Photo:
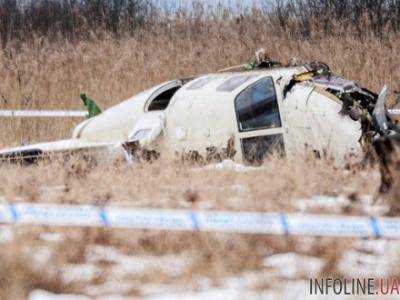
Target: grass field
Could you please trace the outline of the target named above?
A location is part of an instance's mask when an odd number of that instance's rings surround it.
[[[355,276],[364,270],[371,268],[369,264],[377,263],[371,276],[377,276],[383,273],[392,276],[400,274],[391,261],[396,261],[400,243],[387,241],[383,256],[379,251],[383,241],[366,241],[344,238],[293,237],[212,233],[189,233],[136,230],[59,228],[43,227],[0,227],[0,256],[3,264],[0,270],[0,298],[5,299],[21,299],[30,294],[31,299],[42,290],[57,293],[86,295],[96,299],[108,299],[112,297],[163,299],[162,294],[189,300],[193,292],[199,298],[220,299],[215,294],[235,299],[262,297],[263,293],[275,295],[275,299],[294,299],[295,295],[308,295],[307,283],[308,277],[329,276]],[[223,168],[211,167],[205,169],[159,161],[152,164],[132,167],[123,162],[89,168],[79,159],[68,163],[55,161],[31,167],[3,166],[0,178],[2,183],[1,194],[14,201],[131,206],[143,207],[280,212],[294,212],[365,215],[386,213],[390,202],[381,198],[372,203],[372,195],[376,195],[379,184],[379,173],[376,167],[339,169],[331,162],[306,158],[302,161],[287,161],[272,158],[262,167],[239,172],[227,167]],[[297,284],[299,288],[292,290],[281,287]],[[314,195],[324,195],[322,200],[314,200]]]
[[[259,293],[304,281],[311,276],[355,276],[359,270],[363,276],[396,276],[400,274],[396,262],[400,245],[394,241],[358,241],[349,239],[276,237],[256,235],[177,233],[96,229],[13,228],[0,226],[0,299],[22,299],[34,290],[41,289],[58,293],[77,293],[101,300],[115,294],[131,298],[172,293],[187,289],[196,291],[224,289],[230,284]],[[103,108],[107,108],[146,88],[166,80],[214,71],[250,60],[257,49],[263,47],[273,59],[286,63],[294,56],[302,60],[320,60],[329,64],[334,72],[354,80],[376,92],[386,83],[394,90],[400,90],[400,35],[389,31],[380,38],[368,32],[358,38],[350,29],[338,28],[336,33],[326,37],[316,27],[308,39],[292,35],[290,31],[271,29],[255,14],[250,18],[190,23],[184,17],[175,19],[171,26],[158,26],[118,38],[107,35],[80,41],[49,41],[45,38],[35,38],[16,48],[9,45],[0,53],[0,109],[83,109],[78,95],[83,91]],[[229,168],[218,169],[201,169],[171,161],[158,161],[150,165],[131,166],[123,162],[109,163],[91,167],[78,158],[67,162],[55,160],[34,166],[0,166],[1,195],[13,201],[80,203],[103,205],[117,204],[130,206],[296,212],[305,206],[304,212],[365,214],[382,206],[381,215],[398,194],[394,193],[391,198],[378,197],[379,173],[377,165],[340,168],[331,162],[305,157],[297,161],[270,159],[261,169],[237,172]],[[67,138],[78,121],[74,119],[57,120],[0,119],[0,145],[5,146]],[[321,268],[308,274],[298,270],[289,276],[278,273],[291,266],[266,267],[265,258],[276,254],[289,252],[310,256],[323,263]],[[346,203],[338,203],[332,206],[308,206],[315,195],[344,196]],[[360,263],[345,261],[355,253],[362,258]],[[377,265],[383,256],[391,262],[390,266]],[[278,291],[283,299],[286,291]],[[368,265],[368,258],[377,264]],[[304,287],[299,293],[308,293]],[[175,264],[171,268],[165,261]],[[374,197],[376,202],[368,201]]]
[[[400,75],[398,54],[400,46],[400,36],[389,32],[383,40],[367,33],[363,38],[355,38],[351,32],[341,29],[333,36],[324,38],[322,33],[315,32],[313,37],[307,40],[294,37],[288,32],[282,31],[278,33],[263,24],[263,19],[249,18],[239,21],[216,21],[194,25],[178,19],[170,28],[156,27],[151,31],[137,32],[135,36],[117,39],[110,37],[72,43],[59,41],[51,43],[42,38],[38,38],[24,44],[17,50],[11,46],[0,53],[0,109],[82,109],[79,93],[84,92],[97,101],[102,108],[107,108],[151,86],[167,80],[203,73],[212,72],[222,68],[243,63],[253,58],[254,51],[261,47],[265,48],[271,58],[287,63],[293,56],[305,61],[320,60],[329,64],[334,72],[359,82],[362,85],[376,92],[387,82],[392,90],[399,90]],[[77,120],[53,120],[41,121],[1,119],[0,143],[4,145],[17,145],[23,142],[33,142],[68,137]]]

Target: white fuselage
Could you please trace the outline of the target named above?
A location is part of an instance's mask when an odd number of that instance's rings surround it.
[[[272,135],[282,135],[286,154],[290,156],[309,151],[320,154],[328,154],[340,160],[350,154],[360,154],[361,150],[359,141],[362,133],[360,123],[340,114],[341,106],[340,100],[322,89],[306,83],[296,84],[283,100],[283,89],[293,75],[306,71],[303,67],[295,67],[240,73],[220,73],[201,76],[185,84],[174,94],[165,110],[146,111],[152,100],[169,87],[176,86],[178,81],[171,81],[149,89],[107,110],[102,114],[79,125],[74,131],[73,138],[98,143],[121,143],[128,140],[140,119],[147,119],[143,126],[151,126],[151,115],[162,114],[165,120],[162,132],[158,140],[165,152],[180,153],[195,151],[204,156],[208,147],[225,148],[229,139],[234,139],[236,153],[235,160],[244,161],[242,140]],[[252,130],[240,130],[235,102],[238,95],[266,77],[272,78],[282,126],[259,128]],[[220,86],[231,79],[233,83],[227,90],[221,90]],[[247,76],[244,82],[235,86],[235,79],[241,76]]]

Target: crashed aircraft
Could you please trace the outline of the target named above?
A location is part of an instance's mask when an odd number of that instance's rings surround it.
[[[388,92],[385,86],[378,95],[360,86],[354,82],[333,74],[326,64],[319,62],[285,66],[265,58],[258,52],[254,63],[196,77],[169,81],[144,91],[92,118],[85,120],[74,129],[71,139],[1,150],[0,156],[3,160],[32,162],[38,158],[53,154],[77,152],[84,150],[98,150],[112,156],[122,154],[130,162],[156,159],[161,155],[166,154],[204,162],[227,159],[259,165],[267,155],[273,152],[288,158],[307,151],[317,157],[330,156],[343,163],[349,156],[362,157],[364,145],[379,137],[392,135],[399,131],[387,110],[385,104]]]

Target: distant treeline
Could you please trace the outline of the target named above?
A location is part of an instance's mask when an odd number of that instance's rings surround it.
[[[50,38],[57,38],[59,37],[71,39],[78,38],[85,38],[94,32],[111,32],[117,34],[128,31],[132,32],[142,25],[148,20],[150,9],[150,3],[146,0],[0,0],[0,29],[1,41],[4,43],[8,41],[17,39],[20,40],[28,39],[34,35],[39,36],[46,36]]]
[[[287,26],[292,23],[296,24],[301,34],[307,36],[314,30],[319,30],[327,34],[334,32],[335,28],[339,26],[343,29],[355,30],[360,34],[373,32],[374,34],[381,35],[387,32],[398,32],[400,29],[400,0],[274,0],[270,1],[265,1],[264,9],[264,13],[269,14],[274,24],[283,27]]]
[[[108,33],[118,36],[126,34],[133,34],[140,28],[151,28],[157,25],[176,24],[175,20],[186,21],[190,27],[198,21],[202,22],[219,18],[239,21],[243,19],[260,18],[265,19],[265,24],[275,30],[288,30],[293,33],[306,37],[315,31],[332,34],[338,26],[343,29],[347,28],[356,31],[361,35],[365,32],[372,32],[379,35],[389,31],[398,32],[400,28],[400,0],[262,0],[257,2],[257,6],[251,7],[247,6],[242,9],[223,7],[216,5],[214,10],[206,9],[202,1],[193,1],[192,5],[184,11],[180,9],[164,10],[160,2],[156,5],[150,0],[0,0],[0,38],[3,46],[11,41],[23,41],[35,37],[45,36],[51,39],[63,38],[68,39],[85,39],[93,35]]]

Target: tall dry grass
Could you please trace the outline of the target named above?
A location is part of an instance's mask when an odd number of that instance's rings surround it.
[[[263,266],[263,258],[276,253],[294,252],[321,258],[325,265],[322,275],[347,276],[339,271],[337,263],[345,252],[351,250],[355,241],[347,238],[296,237],[237,234],[106,229],[39,227],[12,227],[14,238],[9,242],[0,244],[0,257],[2,264],[0,271],[0,299],[22,299],[34,289],[45,289],[53,292],[87,294],[90,287],[117,280],[138,286],[124,295],[129,297],[140,296],[142,292],[141,287],[147,284],[164,285],[168,293],[168,286],[182,285],[190,289],[197,289],[202,278],[209,280],[209,288],[220,285],[229,277],[255,272],[256,276],[249,284],[260,290],[290,284]],[[212,210],[287,212],[298,212],[301,198],[309,198],[301,204],[311,203],[307,213],[365,214],[361,199],[366,195],[374,194],[379,186],[379,174],[376,167],[343,169],[339,169],[330,161],[309,159],[293,161],[271,158],[262,167],[244,172],[235,172],[228,168],[221,170],[192,167],[160,160],[148,165],[131,166],[124,163],[100,164],[89,169],[84,160],[77,158],[69,161],[59,160],[45,161],[36,166],[26,167],[16,165],[2,166],[0,194],[10,201],[17,201],[105,205]],[[169,255],[183,259],[188,265],[180,275],[172,276],[159,269],[148,274],[124,273],[115,275],[111,272],[113,265],[105,260],[95,263],[102,271],[93,278],[82,282],[79,278],[69,283],[63,280],[66,266],[74,265],[84,270],[84,264],[91,264],[89,254],[91,249],[98,246],[116,250],[133,257],[145,255],[150,260]],[[347,205],[319,207],[311,204],[313,195],[342,196],[351,198]],[[42,238],[43,233],[61,234],[63,239],[59,241],[47,241]],[[299,279],[307,279],[306,274],[300,275]],[[396,275],[396,268],[391,274]]]
[[[150,164],[129,165],[124,161],[108,162],[100,161],[97,166],[90,165],[80,157],[73,157],[68,161],[54,158],[29,167],[14,165],[4,165],[0,174],[1,187],[0,194],[7,199],[22,199],[29,202],[58,202],[62,203],[104,205],[114,204],[130,206],[173,208],[189,208],[192,204],[196,208],[228,210],[272,211],[291,211],[296,209],[291,201],[295,199],[310,198],[315,195],[337,196],[342,195],[357,199],[363,195],[374,195],[379,187],[379,172],[377,166],[363,168],[356,166],[347,169],[339,168],[331,161],[323,159],[317,160],[312,157],[296,158],[296,160],[283,160],[274,156],[267,160],[262,167],[249,170],[245,172],[236,172],[228,166],[221,171],[177,163],[162,159]],[[354,213],[362,213],[361,207],[353,206]]]
[[[282,28],[273,28],[266,22],[264,16],[255,13],[245,18],[210,19],[205,21],[201,19],[193,21],[182,16],[151,28],[136,31],[133,36],[125,36],[117,39],[109,35],[101,39],[94,37],[89,40],[72,43],[65,41],[51,42],[45,38],[37,38],[30,42],[23,43],[19,48],[8,47],[0,53],[0,109],[81,109],[82,105],[78,97],[81,92],[85,92],[99,103],[102,108],[107,108],[150,86],[169,79],[214,71],[224,67],[241,63],[250,59],[257,48],[264,47],[272,58],[285,62],[296,56],[304,60],[320,60],[329,64],[336,73],[357,81],[376,92],[386,83],[393,89],[399,89],[400,75],[400,63],[398,55],[400,48],[400,35],[388,32],[383,40],[366,31],[362,38],[356,38],[352,31],[338,26],[336,33],[327,37],[316,26],[310,38],[303,39]],[[16,145],[24,143],[63,138],[68,137],[72,128],[78,120],[42,120],[0,119],[0,144],[5,145]]]
[[[257,48],[264,47],[272,58],[285,62],[296,56],[304,60],[320,60],[329,64],[335,72],[358,82],[376,92],[386,82],[394,89],[399,89],[400,69],[400,36],[392,31],[379,38],[367,30],[361,37],[349,29],[337,26],[334,33],[328,36],[316,25],[307,39],[292,34],[291,29],[272,27],[260,13],[256,11],[249,17],[226,17],[191,20],[184,15],[118,38],[105,34],[100,38],[94,35],[87,40],[66,41],[37,38],[21,43],[19,47],[5,46],[0,55],[0,109],[82,109],[78,94],[84,91],[103,108],[107,108],[146,88],[165,80],[213,71],[249,60]],[[361,199],[363,194],[375,194],[379,187],[379,174],[376,166],[361,168],[339,169],[329,161],[305,158],[298,161],[270,160],[259,170],[241,173],[231,171],[198,170],[160,160],[150,165],[103,164],[89,169],[82,160],[54,161],[29,167],[1,165],[0,180],[0,195],[12,200],[22,196],[23,201],[49,202],[134,205],[139,206],[270,211],[297,211],[296,199],[318,194],[349,196],[353,201],[347,206],[339,209],[340,213],[365,213]],[[223,277],[247,270],[262,269],[262,257],[274,253],[294,251],[325,258],[327,265],[325,272],[336,273],[335,264],[343,248],[351,248],[352,241],[338,242],[330,238],[297,238],[211,234],[174,233],[85,229],[57,229],[68,238],[50,250],[56,257],[48,262],[57,272],[66,264],[84,262],[86,248],[95,245],[113,246],[129,254],[161,255],[167,253],[187,253],[195,262],[193,268],[177,279],[166,278],[158,274],[148,278],[129,278],[140,283],[155,281],[165,283],[178,282],[186,284],[194,278],[206,276],[216,283]],[[8,246],[0,245],[0,299],[22,299],[32,289],[43,288],[58,292],[64,291],[85,292],[86,284],[65,285],[56,277],[48,278],[46,268],[36,269],[28,263],[44,243],[39,237],[44,228],[21,228],[16,231],[15,239]],[[77,120],[60,120],[0,119],[0,146],[17,145],[23,142],[34,142],[68,137]],[[104,271],[94,284],[106,282],[107,265]]]

